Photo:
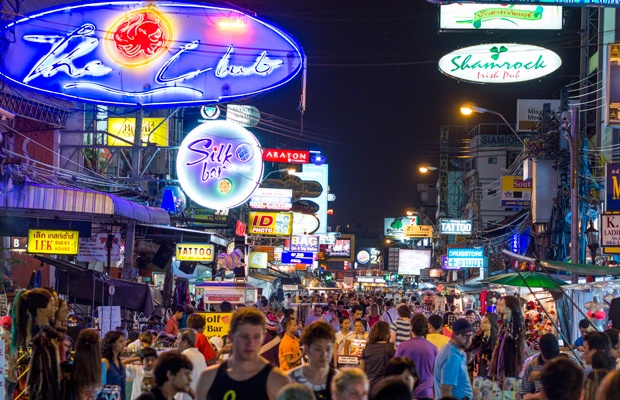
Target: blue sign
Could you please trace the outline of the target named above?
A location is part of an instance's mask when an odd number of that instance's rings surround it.
[[[468,248],[448,248],[448,260],[446,269],[476,268],[480,268],[484,267],[484,249]]]
[[[620,211],[620,164],[616,163],[607,163],[605,170],[606,195],[605,200],[605,212],[611,212]]]
[[[282,263],[289,264],[313,264],[314,258],[312,252],[292,252],[284,251],[282,254]]]
[[[554,5],[582,7],[589,6],[620,7],[620,0],[484,0],[484,3],[493,4],[495,3],[511,5],[518,4],[533,4]],[[428,0],[429,2],[443,5],[455,3],[477,3],[481,0]]]
[[[266,22],[236,10],[202,4],[161,2],[126,1],[94,3],[66,6],[28,15],[3,27],[3,36],[12,38],[1,62],[0,73],[13,82],[44,93],[97,104],[159,107],[208,104],[231,101],[276,88],[293,79],[302,69],[304,57],[301,47],[290,35]]]

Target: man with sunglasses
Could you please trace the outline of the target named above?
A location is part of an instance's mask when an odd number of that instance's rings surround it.
[[[435,360],[434,369],[434,385],[435,397],[439,398],[452,396],[460,400],[473,398],[473,392],[467,369],[466,356],[466,351],[471,345],[473,334],[473,330],[472,326],[468,320],[464,318],[455,320],[452,326],[453,335],[451,341],[440,350]]]

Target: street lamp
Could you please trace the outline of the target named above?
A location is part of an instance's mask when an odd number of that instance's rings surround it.
[[[595,229],[591,220],[588,227],[585,232],[587,244],[591,254],[591,262],[594,266],[597,250],[599,247],[599,233],[597,229]],[[586,282],[594,282],[593,276],[587,274],[586,278]]]
[[[502,114],[498,112],[484,108],[475,106],[470,104],[465,105],[461,106],[460,110],[463,115],[470,115],[475,112],[476,113],[487,113],[499,116],[517,138],[522,144],[525,149],[525,143],[510,124]]]

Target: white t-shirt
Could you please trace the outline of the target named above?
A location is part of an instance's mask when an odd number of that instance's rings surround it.
[[[196,348],[191,348],[184,350],[181,354],[187,356],[193,365],[193,369],[191,373],[192,383],[191,381],[190,387],[195,391],[197,386],[198,380],[203,370],[207,368],[207,364],[205,360],[204,355]],[[190,396],[186,393],[177,393],[174,398],[177,400],[192,400]]]
[[[126,377],[132,379],[133,379],[131,396],[130,400],[134,400],[142,393],[141,388],[141,384],[144,377],[144,370],[142,365],[138,364],[125,364]]]

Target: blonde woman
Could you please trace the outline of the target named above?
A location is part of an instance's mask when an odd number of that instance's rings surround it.
[[[331,387],[332,399],[335,400],[368,400],[369,384],[365,374],[360,368],[343,368],[337,373],[332,381]]]

